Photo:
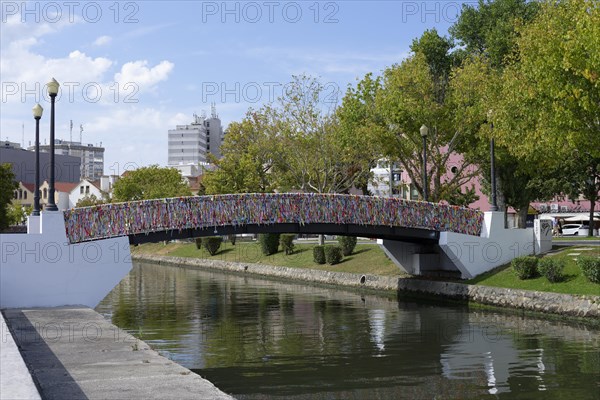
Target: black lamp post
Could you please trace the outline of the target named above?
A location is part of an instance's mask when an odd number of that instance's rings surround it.
[[[55,203],[55,100],[59,87],[59,83],[53,78],[47,85],[48,90],[51,100],[50,131],[50,178],[47,211],[59,211]]]
[[[492,202],[490,209],[492,211],[498,211],[497,200],[496,185],[495,162],[495,144],[493,132],[492,110],[488,110],[488,120],[490,123],[490,127],[492,135],[491,134],[490,145],[491,169],[491,198]]]
[[[34,118],[36,122],[35,145],[35,178],[34,201],[34,207],[32,213],[33,216],[40,216],[39,177],[39,169],[40,171],[39,162],[39,123],[43,113],[43,109],[40,104],[36,104],[32,109]]]
[[[423,195],[424,201],[428,201],[428,194],[427,171],[427,153],[426,149],[427,143],[428,128],[426,125],[422,125],[420,129],[420,133],[422,137],[423,143]]]

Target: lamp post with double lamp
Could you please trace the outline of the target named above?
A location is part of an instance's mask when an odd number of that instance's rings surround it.
[[[50,177],[48,199],[48,204],[46,208],[49,211],[59,211],[55,203],[55,100],[60,84],[53,78],[48,84],[47,82],[48,93],[51,99],[50,129]]]
[[[426,125],[422,125],[420,129],[420,133],[423,141],[423,197],[424,201],[428,201],[428,193],[427,172],[427,149],[426,151],[427,142],[428,128]]]
[[[34,206],[32,213],[33,216],[40,216],[40,209],[39,182],[39,173],[40,169],[39,162],[39,123],[43,113],[43,109],[40,104],[36,104],[32,109],[34,118],[36,122],[35,141],[35,173]]]
[[[498,211],[497,200],[496,185],[495,162],[495,144],[493,132],[493,128],[494,128],[492,119],[493,111],[489,110],[487,114],[488,120],[490,124],[491,135],[490,144],[491,172],[490,170],[491,176],[491,203],[490,211]]]

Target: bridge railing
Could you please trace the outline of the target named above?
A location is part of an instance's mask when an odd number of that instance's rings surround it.
[[[135,201],[72,209],[64,212],[67,237],[71,243],[128,235],[162,231],[205,228],[222,226],[263,225],[283,223],[314,224],[322,223],[404,227],[441,231],[448,231],[480,236],[484,214],[478,210],[440,204],[392,198],[335,194],[285,193],[280,194],[235,194],[173,198]]]

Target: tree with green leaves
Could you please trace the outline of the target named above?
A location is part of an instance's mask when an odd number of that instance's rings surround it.
[[[119,179],[113,186],[113,197],[114,201],[126,201],[165,198],[184,196],[190,196],[191,192],[188,186],[182,177],[179,171],[173,168],[163,168],[156,165],[152,165],[147,167],[143,167],[136,170],[130,171]]]
[[[269,119],[268,107],[257,111],[249,110],[242,122],[231,122],[221,148],[222,159],[211,159],[215,166],[213,170],[208,171],[203,175],[202,184],[205,194],[213,194],[267,192],[271,192],[276,188],[275,175],[271,174],[274,161],[273,152],[278,152],[278,141],[273,133],[273,123]]]
[[[287,91],[271,110],[276,131],[280,142],[279,151],[276,155],[275,167],[280,180],[279,186],[284,189],[321,193],[346,193],[352,188],[363,184],[370,173],[369,166],[373,160],[373,145],[367,145],[365,138],[360,138],[356,133],[343,129],[335,109],[336,104],[330,103],[324,85],[316,78],[304,75],[294,76],[291,84],[287,86]]]
[[[93,194],[89,195],[87,195],[82,198],[78,200],[75,206],[76,208],[83,207],[87,207],[104,204],[110,202],[110,201],[111,200],[106,197],[100,198],[98,198]]]
[[[343,101],[339,114],[345,116],[343,122],[359,132],[364,126],[375,134],[374,140],[381,150],[381,155],[399,163],[421,195],[425,192],[422,177],[423,162],[422,153],[423,147],[420,127],[425,124],[429,129],[427,140],[428,166],[428,184],[429,200],[464,204],[467,197],[474,198],[459,189],[477,174],[477,170],[466,160],[458,161],[453,174],[449,174],[449,158],[455,153],[464,137],[460,126],[455,125],[453,119],[454,107],[448,94],[452,90],[451,71],[455,61],[450,52],[452,44],[449,39],[438,35],[437,31],[431,29],[414,41],[411,47],[413,53],[401,63],[385,69],[382,77],[374,79],[369,73],[354,89],[350,89]]]
[[[32,206],[24,206],[19,203],[11,203],[7,208],[7,214],[9,225],[22,225],[27,221],[27,217],[31,214],[32,210]]]
[[[591,203],[590,218],[593,214],[598,193],[594,190],[600,147],[600,3],[592,0],[562,0],[542,3],[539,14],[533,22],[520,28],[517,42],[517,52],[504,72],[502,92],[498,102],[497,135],[500,142],[510,147],[511,153],[527,160],[539,170],[555,171],[575,158],[581,161],[570,165],[579,171],[562,175],[563,187],[570,185],[570,179],[579,179],[572,187],[578,187]]]
[[[510,61],[510,57],[516,50],[516,41],[519,36],[518,28],[531,22],[536,15],[539,8],[537,3],[524,0],[504,0],[486,1],[480,0],[478,6],[464,5],[459,19],[449,30],[460,48],[455,51],[456,58],[461,60],[461,65],[453,71],[456,83],[454,95],[456,110],[456,123],[462,125],[469,139],[463,142],[461,153],[469,160],[480,167],[482,190],[489,196],[491,191],[490,182],[490,138],[497,136],[497,129],[491,128],[498,116],[497,108],[502,95],[503,71]],[[530,202],[538,198],[541,194],[531,182],[540,173],[532,168],[529,161],[512,153],[507,145],[497,141],[495,148],[495,164],[497,187],[497,201],[499,209],[504,212],[506,222],[508,207],[513,207],[519,214],[519,225],[524,228]]]
[[[8,208],[14,196],[14,190],[18,189],[19,185],[15,180],[15,176],[13,172],[10,164],[6,163],[0,165],[0,230],[7,228],[10,224],[8,213]]]

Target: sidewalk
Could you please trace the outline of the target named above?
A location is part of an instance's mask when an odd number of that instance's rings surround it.
[[[152,350],[145,342],[138,340],[115,326],[90,308],[64,308],[28,309],[8,309],[4,311],[7,323],[14,332],[14,339],[20,347],[25,361],[30,367],[43,399],[232,399],[229,395],[222,392],[210,382]],[[6,395],[6,399],[15,397]]]

